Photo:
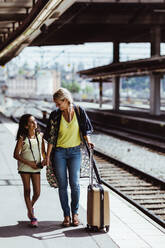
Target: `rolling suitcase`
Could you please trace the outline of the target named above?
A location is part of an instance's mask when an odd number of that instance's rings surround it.
[[[87,199],[87,230],[93,231],[106,230],[107,233],[109,230],[110,221],[109,198],[109,192],[105,189],[103,187],[100,183],[100,179],[99,179],[97,184],[93,184],[93,169],[95,164],[93,157],[93,152],[91,149],[90,154],[90,182],[88,186]],[[98,172],[96,166],[95,167],[95,172],[97,178],[98,176]]]

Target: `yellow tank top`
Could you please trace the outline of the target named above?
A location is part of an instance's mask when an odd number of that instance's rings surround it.
[[[74,147],[80,145],[81,141],[80,135],[78,122],[76,116],[75,112],[72,120],[69,124],[64,118],[62,114],[60,125],[57,142],[57,147],[61,147],[65,148]]]

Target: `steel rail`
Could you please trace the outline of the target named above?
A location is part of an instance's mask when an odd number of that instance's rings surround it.
[[[165,221],[161,220],[159,217],[152,213],[148,210],[139,204],[135,201],[133,200],[129,197],[124,194],[120,191],[116,189],[116,188],[109,184],[105,181],[102,178],[101,180],[102,184],[103,184],[113,191],[119,195],[124,199],[133,205],[141,211],[146,215],[149,217],[158,224],[164,228],[165,228]]]

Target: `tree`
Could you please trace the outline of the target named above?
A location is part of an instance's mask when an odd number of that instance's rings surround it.
[[[89,95],[93,93],[94,90],[92,86],[91,85],[87,85],[84,90],[84,93],[89,94]]]
[[[124,89],[128,88],[136,90],[143,90],[147,88],[149,88],[149,77],[145,76],[140,76],[142,77],[136,77],[126,78],[122,80],[122,88]]]
[[[62,87],[66,88],[72,93],[79,93],[80,89],[80,85],[75,81],[71,82],[62,81]]]

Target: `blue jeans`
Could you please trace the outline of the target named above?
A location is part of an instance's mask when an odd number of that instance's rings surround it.
[[[72,215],[77,214],[79,206],[80,190],[79,180],[80,176],[81,155],[80,146],[76,146],[76,147],[69,148],[65,148],[57,147],[55,150],[53,160],[53,165],[57,179],[59,187],[59,196],[61,204],[64,214],[64,216],[70,216],[70,209],[68,201],[68,193],[67,189],[68,185],[67,174],[67,170],[68,170],[70,189],[71,187],[71,209]]]

